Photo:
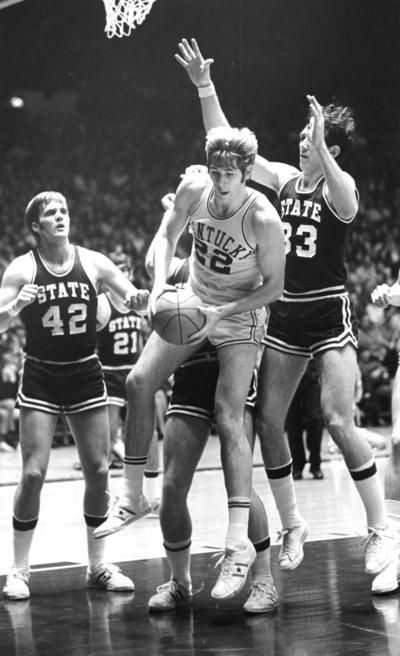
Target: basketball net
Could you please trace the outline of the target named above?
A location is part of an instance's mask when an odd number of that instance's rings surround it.
[[[109,39],[115,36],[120,38],[131,34],[131,31],[143,22],[150,11],[155,0],[103,0],[106,11],[106,25],[105,30]]]

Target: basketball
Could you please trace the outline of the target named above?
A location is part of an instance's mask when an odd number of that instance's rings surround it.
[[[156,310],[152,320],[153,328],[161,338],[170,343],[180,345],[187,344],[189,337],[204,326],[206,318],[198,309],[201,304],[201,300],[193,292],[189,287],[171,287],[162,292],[156,301]]]

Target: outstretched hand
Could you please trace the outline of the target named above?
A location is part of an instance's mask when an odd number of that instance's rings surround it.
[[[125,297],[125,305],[130,309],[132,309],[138,312],[144,312],[147,308],[150,295],[149,290],[136,290],[135,293],[128,292]]]
[[[310,139],[315,147],[319,147],[323,143],[325,138],[324,129],[324,120],[323,109],[317,100],[314,95],[307,95],[307,99],[309,103],[311,115],[310,122]]]
[[[391,286],[384,284],[378,285],[373,291],[371,295],[372,302],[378,307],[382,308],[386,308],[390,305],[395,306],[400,306],[400,284],[397,282]]]
[[[210,65],[215,61],[212,59],[204,59],[202,54],[195,39],[192,38],[189,45],[188,40],[184,38],[179,42],[178,46],[181,54],[175,54],[175,58],[186,71],[193,84],[198,87],[204,87],[211,84]]]

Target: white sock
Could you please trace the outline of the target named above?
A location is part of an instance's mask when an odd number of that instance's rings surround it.
[[[272,576],[270,566],[270,549],[269,547],[256,552],[256,558],[252,566],[252,571],[251,569],[253,583],[260,580],[272,580]]]
[[[226,548],[237,548],[238,545],[245,545],[248,540],[248,524],[250,500],[248,497],[229,497],[228,502],[229,521],[225,544]]]
[[[29,571],[29,558],[30,550],[38,518],[36,518],[29,520],[20,520],[13,515],[13,562],[12,566],[21,569],[25,569]],[[28,531],[23,529],[30,525],[31,527]]]
[[[292,474],[290,474],[281,478],[268,478],[270,486],[279,513],[283,528],[286,529],[299,525],[303,520],[297,506],[297,502]]]
[[[384,529],[388,527],[389,521],[387,516],[383,490],[379,476],[377,472],[375,463],[373,458],[364,465],[356,469],[348,469],[351,475],[358,492],[362,500],[367,516],[367,523],[368,527],[379,529]],[[364,474],[369,474],[364,478],[359,478]]]
[[[190,565],[191,555],[190,553],[191,539],[173,543],[164,541],[164,547],[166,552],[166,556],[171,570],[171,577],[183,584],[186,587],[191,590],[191,584]]]
[[[128,497],[128,499],[137,500],[143,491],[143,480],[145,468],[146,466],[147,456],[140,457],[136,458],[128,456],[124,456],[124,461],[123,476],[121,484],[121,496]]]
[[[154,472],[144,471],[143,487],[144,493],[147,499],[150,501],[161,498],[161,490],[160,481],[161,477],[158,471]]]
[[[92,526],[88,526],[86,523],[87,540],[88,556],[89,567],[91,571],[99,565],[105,563],[106,539],[96,539],[93,537],[93,533],[96,527]]]

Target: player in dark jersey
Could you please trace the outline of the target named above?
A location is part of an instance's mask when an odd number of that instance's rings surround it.
[[[167,416],[163,449],[164,459],[164,473],[160,519],[164,546],[171,573],[170,580],[157,588],[157,593],[148,601],[149,611],[164,612],[190,602],[192,595],[190,564],[191,532],[192,526],[187,499],[195,471],[205,447],[213,425],[215,392],[218,376],[218,357],[216,348],[207,340],[205,344],[175,371],[170,403]],[[249,518],[249,537],[256,551],[256,557],[251,569],[252,577],[252,588],[243,609],[250,613],[270,613],[278,606],[278,597],[270,570],[270,542],[267,517],[263,503],[252,489]],[[256,378],[254,375],[246,404],[245,421],[248,438],[253,449],[254,443],[253,415],[256,397]],[[187,281],[189,273],[188,260],[173,259],[168,284],[181,284]]]
[[[279,559],[282,569],[293,569],[301,562],[308,526],[298,511],[291,469],[292,464],[289,446],[284,433],[285,418],[292,398],[310,358],[315,357],[321,383],[321,407],[325,425],[343,454],[347,467],[360,495],[366,511],[368,535],[365,557],[365,571],[370,574],[378,574],[390,561],[393,548],[393,535],[385,508],[383,493],[371,449],[355,429],[352,407],[357,371],[357,345],[356,322],[345,286],[346,272],[343,257],[347,229],[354,219],[358,209],[358,195],[353,178],[337,163],[350,147],[354,128],[354,119],[350,109],[333,103],[322,108],[314,96],[308,94],[309,114],[307,124],[300,133],[299,149],[300,169],[278,162],[272,162],[257,156],[251,179],[278,193],[286,239],[286,266],[284,295],[272,307],[261,365],[258,398],[257,432],[260,437],[265,466],[282,521],[284,537]],[[210,75],[211,59],[204,59],[195,40],[190,43],[185,39],[179,44],[180,52],[176,57],[198,89],[206,130],[229,124],[220,106]]]
[[[143,348],[144,338],[144,320],[135,310],[127,308],[120,297],[111,291],[107,291],[98,297],[97,320],[97,353],[102,366],[109,403],[108,408],[110,432],[110,469],[122,469],[124,453],[124,411],[127,405],[126,380],[128,374],[137,360]],[[155,430],[152,441],[144,477],[146,495],[152,506],[153,514],[157,512],[160,503],[158,437]],[[131,256],[117,250],[108,256],[111,260],[129,280],[133,277]]]
[[[126,406],[126,377],[138,358],[143,348],[143,319],[138,313],[126,307],[120,297],[109,290],[98,297],[97,320],[97,353],[102,365],[109,402],[108,408],[110,429],[111,468],[122,468],[122,464],[124,452],[123,441],[120,436],[122,420],[122,411]],[[116,252],[108,254],[111,260],[129,280],[132,273],[131,257],[123,253]]]
[[[112,590],[133,590],[133,582],[121,573],[118,567],[106,564],[104,548],[93,539],[93,531],[105,518],[107,507],[109,433],[108,429],[107,398],[100,362],[95,354],[97,297],[99,289],[108,288],[125,299],[128,306],[140,309],[148,302],[148,292],[138,291],[109,259],[102,254],[72,245],[69,240],[70,217],[66,200],[62,194],[50,191],[40,193],[29,202],[25,215],[27,224],[37,242],[37,247],[14,260],[5,270],[0,291],[0,331],[6,331],[15,316],[20,315],[26,330],[25,356],[21,370],[17,401],[20,414],[20,442],[22,458],[22,476],[15,495],[13,516],[14,560],[4,588],[4,595],[11,600],[29,598],[29,552],[39,513],[40,496],[47,469],[54,432],[59,414],[64,412],[76,442],[85,480],[84,515],[87,531],[89,565],[86,578],[88,586]]]

